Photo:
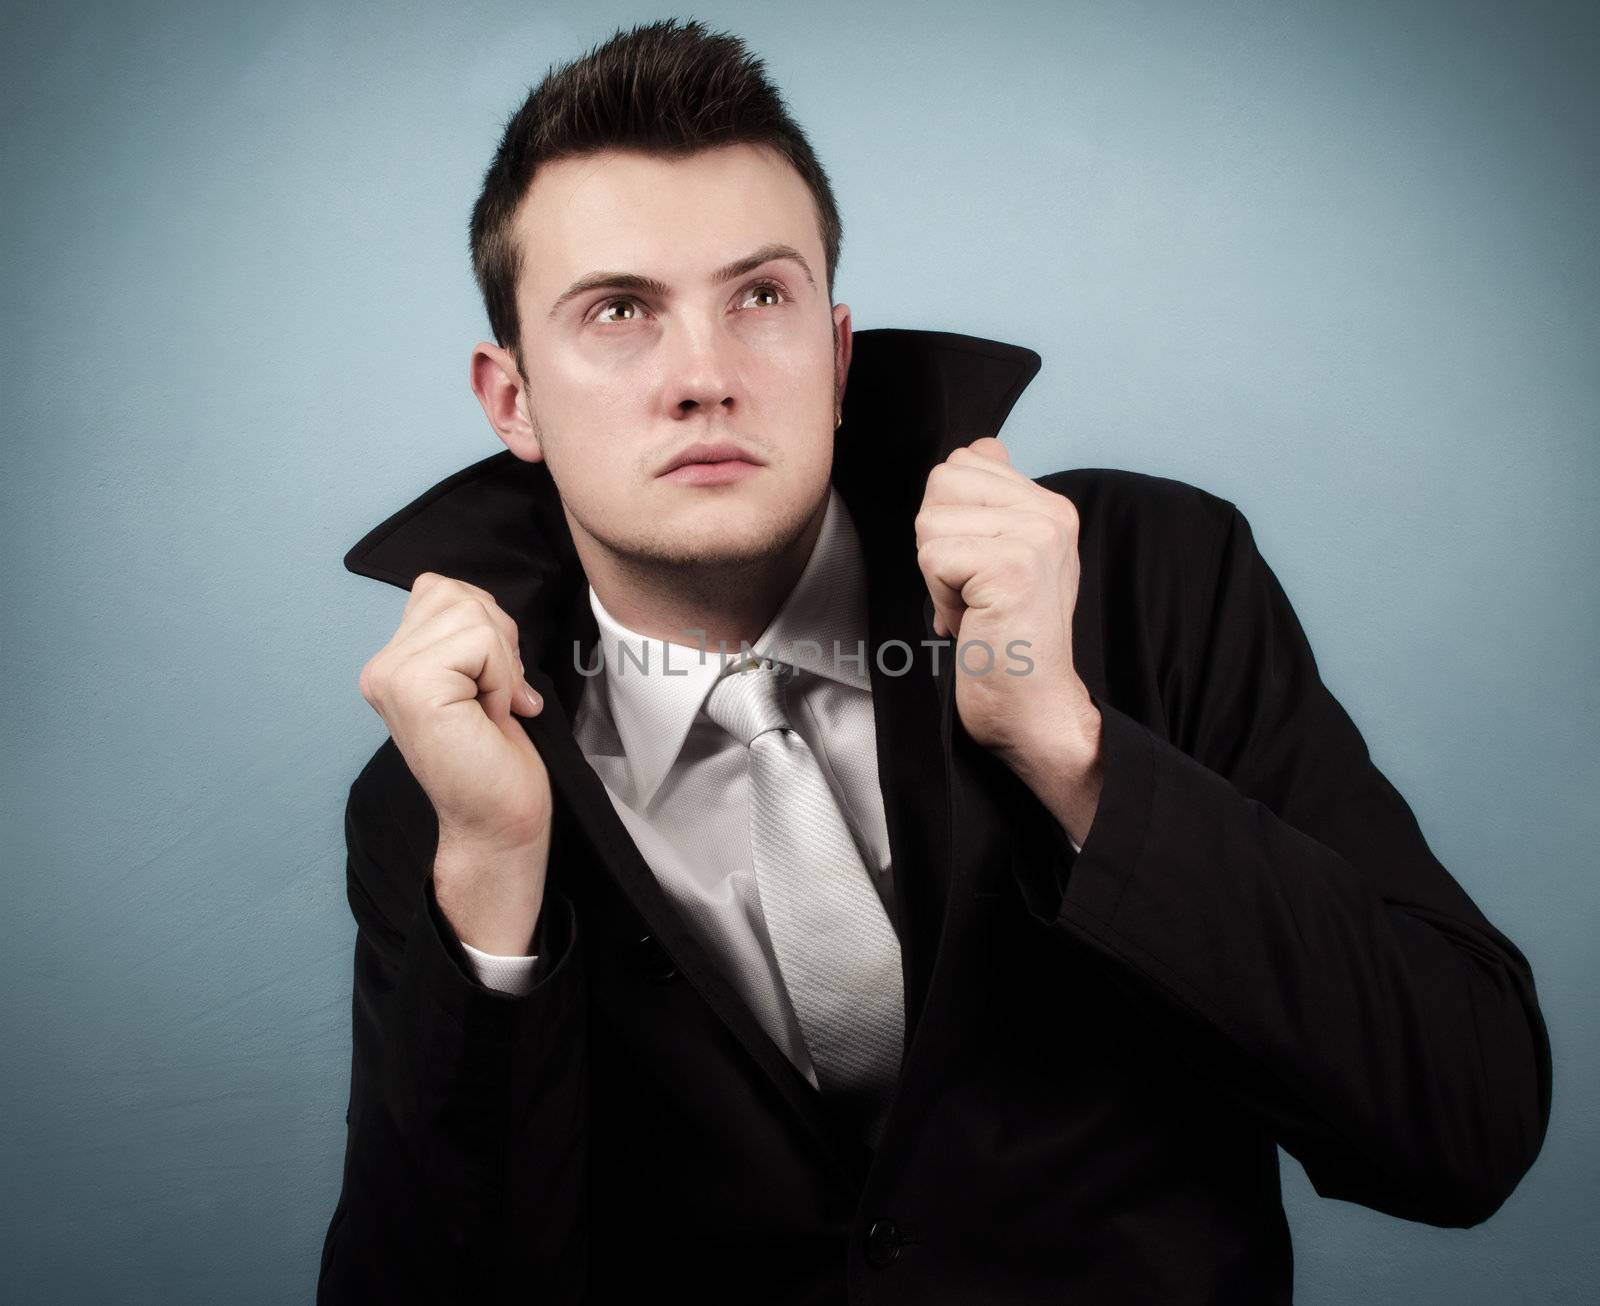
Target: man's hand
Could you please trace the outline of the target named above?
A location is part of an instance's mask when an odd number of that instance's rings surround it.
[[[935,633],[956,638],[956,704],[963,726],[974,740],[997,754],[1029,784],[1080,844],[1087,835],[1099,794],[1100,715],[1073,663],[1071,623],[1080,577],[1077,510],[1070,500],[1039,485],[1013,467],[1001,441],[986,436],[956,450],[930,473],[916,524],[919,563],[935,607]]]
[[[537,715],[544,707],[525,680],[517,625],[487,590],[460,580],[425,571],[415,579],[395,636],[361,670],[362,695],[383,718],[399,751],[435,809],[439,831],[433,870],[437,902],[461,940],[490,953],[526,955],[543,902],[553,804],[547,770],[526,730],[513,714]]]

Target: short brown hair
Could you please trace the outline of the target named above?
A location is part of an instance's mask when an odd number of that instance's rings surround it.
[[[829,181],[806,137],[767,78],[762,61],[730,33],[708,33],[698,20],[665,19],[617,33],[582,57],[548,73],[508,121],[470,218],[470,247],[474,272],[496,341],[513,352],[521,369],[520,326],[514,290],[526,255],[513,238],[514,214],[541,164],[611,149],[627,149],[656,155],[681,156],[720,146],[745,143],[771,146],[795,167],[814,198],[825,257],[826,284],[830,302],[843,231]]]

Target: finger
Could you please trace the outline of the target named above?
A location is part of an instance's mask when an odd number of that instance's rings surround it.
[[[391,649],[407,656],[438,641],[444,635],[469,626],[484,626],[501,635],[499,628],[476,597],[464,593],[453,586],[439,586],[434,592],[419,599],[409,618],[403,622],[391,641]]]
[[[959,628],[960,617],[965,605],[961,602],[959,586],[952,586],[934,570],[924,569],[923,574],[935,611],[933,627],[936,635],[943,637],[953,635]]]
[[[492,649],[485,662],[478,681],[478,697],[487,716],[498,725],[502,725],[511,719],[514,710],[523,704],[521,696],[523,678],[517,667],[517,659],[497,627],[494,631],[496,652]]]
[[[452,628],[433,628],[437,638],[417,643],[402,660],[395,663],[389,678],[391,691],[402,691],[409,701],[423,701],[434,707],[446,707],[479,698],[485,691],[498,687],[505,677],[505,665],[503,644],[495,630],[486,624],[476,623]]]
[[[983,564],[982,549],[973,546],[982,544],[982,540],[969,537],[949,537],[920,544],[917,551],[917,561],[935,608],[935,632],[942,635],[954,635],[958,632],[962,615],[968,606],[962,592]]]
[[[1031,481],[1014,474],[994,461],[973,454],[959,461],[946,460],[929,471],[922,504],[960,503],[1001,507],[1027,502],[1037,488]]]
[[[526,674],[518,647],[506,639],[503,622],[496,622],[475,596],[459,597],[461,591],[449,585],[435,587],[434,594],[421,599],[408,627],[403,625],[384,652],[386,660],[395,665],[436,644],[454,632],[475,627],[490,630],[505,651],[508,664],[515,669],[517,682],[523,682]],[[426,611],[428,604],[448,601],[450,605],[430,615]],[[526,710],[527,702],[516,698],[514,691],[513,706]],[[536,709],[542,705],[542,700],[535,691],[531,700]]]
[[[954,591],[963,609],[984,605],[996,586],[1013,586],[1026,581],[1037,567],[1037,556],[1028,542],[1010,538],[950,536],[929,540],[918,548],[917,561],[931,587],[935,583]]]
[[[934,504],[922,506],[913,522],[917,543],[946,536],[1015,537],[1035,544],[1042,549],[1056,548],[1061,542],[1061,524],[1048,513],[1026,506],[1002,508],[965,504]]]
[[[449,578],[434,572],[422,572],[412,581],[402,615],[403,618],[413,613],[428,596],[440,585],[453,583]]]
[[[427,667],[426,671],[411,670],[410,675],[429,675],[428,691],[440,695],[436,701],[443,706],[478,699],[486,715],[498,725],[508,722],[522,681],[508,646],[493,625],[474,623],[453,630],[416,649],[405,667]],[[403,668],[397,675],[408,674]]]
[[[531,686],[527,685],[519,657],[511,644],[497,628],[502,657],[497,665],[503,666],[503,672],[486,692],[480,682],[480,696],[483,700],[486,713],[498,724],[508,721],[514,712],[529,709]]]
[[[422,573],[415,582],[404,609],[397,637],[411,625],[420,627],[439,613],[467,600],[477,600],[484,618],[493,623],[520,659],[520,633],[515,623],[489,592],[467,582],[433,573]]]
[[[999,438],[986,436],[975,440],[963,447],[970,452],[979,454],[990,460],[1010,465],[1011,461],[1009,451]]]
[[[497,622],[495,628],[505,655],[507,695],[504,706],[506,718],[513,712],[522,712],[532,715],[542,709],[543,699],[526,679],[526,671],[516,644],[506,639],[501,623]],[[489,701],[485,699],[485,709],[498,724],[504,718],[499,713],[501,702],[497,697],[494,701],[494,710],[490,710]],[[513,623],[510,628],[515,632],[515,627]]]
[[[951,452],[950,459],[958,465],[976,466],[1025,484],[1032,484],[1033,480],[1011,463],[1009,453],[997,438],[985,437],[966,446],[959,447]]]

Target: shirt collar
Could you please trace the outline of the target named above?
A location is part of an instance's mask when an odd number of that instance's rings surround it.
[[[740,649],[704,648],[644,636],[623,625],[605,609],[591,585],[588,598],[598,626],[607,702],[633,780],[636,807],[647,807],[673,764],[714,682]],[[831,485],[818,538],[799,579],[750,651],[852,687],[870,691],[864,566],[858,534],[838,490]]]

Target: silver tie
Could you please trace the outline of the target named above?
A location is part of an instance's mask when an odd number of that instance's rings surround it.
[[[712,687],[705,706],[706,716],[749,747],[751,852],[761,908],[783,980],[798,1019],[823,1094],[876,1143],[900,1070],[904,1036],[903,989],[899,940],[814,753],[788,722],[782,688],[792,668],[765,658],[730,664]]]

